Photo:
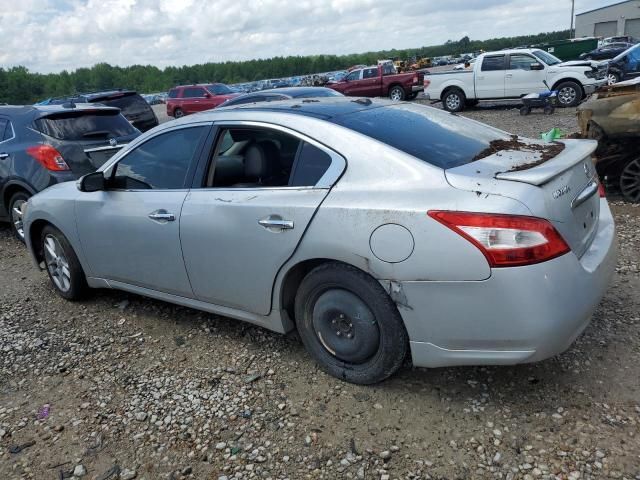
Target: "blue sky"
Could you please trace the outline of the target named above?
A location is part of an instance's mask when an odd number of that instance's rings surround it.
[[[220,61],[292,55],[356,53],[366,51],[440,44],[448,39],[457,40],[466,35],[478,39],[534,33],[569,28],[571,0],[402,0],[163,0],[0,0],[0,67],[23,65],[31,70],[45,73],[71,70],[104,61],[113,65],[152,64],[160,67]],[[580,12],[613,3],[612,0],[576,0],[576,12]]]

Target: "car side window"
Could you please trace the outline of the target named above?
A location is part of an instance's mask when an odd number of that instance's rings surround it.
[[[366,79],[373,78],[377,77],[378,70],[375,68],[369,68],[371,69],[367,69],[363,70],[363,79]]]
[[[2,141],[6,141],[12,139],[15,135],[15,133],[11,123],[11,121],[7,121],[6,126],[4,131],[4,135],[2,139]],[[0,131],[2,131],[1,125],[0,127]]]
[[[183,91],[183,98],[198,98],[203,97],[205,96],[205,92],[203,88],[185,88]]]
[[[484,57],[481,68],[482,71],[497,71],[505,69],[505,55],[500,55],[498,56],[490,56]]]
[[[10,130],[9,123],[6,119],[0,118],[0,141],[4,141],[10,138],[10,134],[8,138],[7,134],[7,130]]]
[[[509,61],[509,70],[531,70],[531,65],[534,64],[539,63],[538,60],[528,55],[520,54],[511,54]]]
[[[315,186],[329,168],[332,160],[328,154],[319,148],[305,141],[300,150],[290,182],[290,186]]]
[[[187,174],[200,144],[209,127],[199,126],[173,130],[159,135],[150,139],[134,149],[121,159],[115,166],[110,183],[110,187],[116,189],[184,189]]]
[[[362,72],[361,70],[357,70],[352,72],[346,77],[348,81],[354,81],[359,80]]]
[[[179,90],[177,89],[171,89],[168,94],[168,98],[178,98],[179,92]]]

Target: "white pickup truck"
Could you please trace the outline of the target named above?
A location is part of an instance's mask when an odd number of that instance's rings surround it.
[[[460,71],[434,72],[424,76],[425,97],[435,100],[440,100],[446,110],[453,112],[461,111],[467,106],[473,106],[483,100],[516,99],[531,93],[540,93],[547,90],[547,85],[553,90],[558,90],[558,102],[560,106],[575,106],[585,97],[606,83],[606,66],[598,66],[596,62],[584,61],[563,62],[551,54],[540,49],[514,49],[481,54],[469,69]]]

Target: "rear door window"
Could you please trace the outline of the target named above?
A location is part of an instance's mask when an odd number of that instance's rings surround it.
[[[4,131],[4,135],[1,140],[4,141],[10,140],[15,137],[15,132],[12,125],[10,121],[7,121],[7,123]],[[0,126],[0,128],[0,133],[2,130]]]
[[[0,118],[0,142],[3,141],[7,140],[7,133],[6,133],[8,122],[6,119]]]
[[[377,68],[369,68],[363,70],[363,79],[365,79],[374,78],[378,76],[378,72]]]
[[[38,119],[34,122],[36,129],[43,134],[60,140],[75,141],[86,141],[128,136],[138,132],[119,112],[114,110],[110,111],[106,110],[81,111],[63,112]]]
[[[183,91],[183,98],[198,98],[203,97],[205,96],[205,92],[203,88],[185,88]]]
[[[490,56],[484,57],[482,64],[481,71],[497,71],[505,69],[505,55],[500,55],[498,56]]]
[[[290,186],[315,186],[330,166],[332,159],[328,154],[317,147],[307,142],[304,142],[298,156],[290,182]]]

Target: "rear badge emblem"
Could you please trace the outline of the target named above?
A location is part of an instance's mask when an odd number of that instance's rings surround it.
[[[557,199],[563,196],[571,191],[570,187],[566,185],[554,191],[552,195],[554,199]]]
[[[117,140],[114,138],[110,138],[109,141],[109,145],[113,147],[117,146]]]

